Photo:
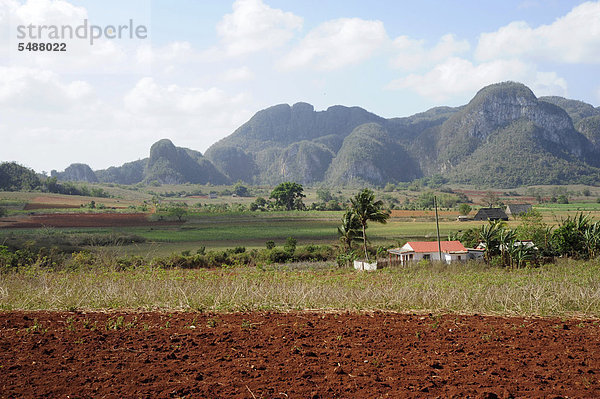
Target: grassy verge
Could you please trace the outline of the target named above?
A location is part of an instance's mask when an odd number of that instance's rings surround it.
[[[519,315],[600,317],[600,262],[566,261],[533,269],[507,270],[474,263],[448,266],[437,265],[387,269],[371,273],[360,273],[347,269],[337,269],[327,264],[313,264],[291,266],[205,270],[154,269],[143,267],[128,271],[54,272],[32,269],[23,272],[0,275],[0,310],[29,309],[73,310],[78,309],[140,309],[230,311],[317,309],[336,310],[364,310],[421,311]]]

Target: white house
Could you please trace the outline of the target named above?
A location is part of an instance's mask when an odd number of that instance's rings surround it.
[[[394,256],[404,265],[410,262],[416,262],[423,260],[440,261],[438,242],[436,241],[429,242],[421,241],[407,242],[403,247],[388,250],[390,257]],[[466,261],[469,257],[469,252],[460,241],[441,241],[441,248],[442,262],[449,263],[456,261]]]

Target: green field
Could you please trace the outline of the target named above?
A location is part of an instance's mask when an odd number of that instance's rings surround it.
[[[22,242],[39,240],[40,236],[66,235],[71,236],[95,234],[102,235],[128,234],[142,237],[145,241],[134,245],[104,246],[109,250],[136,255],[152,254],[161,256],[184,251],[195,251],[202,246],[208,250],[239,247],[254,248],[264,248],[265,242],[272,240],[281,246],[288,236],[297,239],[300,245],[337,243],[337,229],[343,212],[306,211],[274,212],[205,211],[206,207],[237,204],[247,206],[258,196],[268,197],[271,187],[251,187],[253,197],[240,198],[229,195],[219,195],[215,198],[207,198],[210,192],[223,193],[232,188],[225,186],[184,185],[170,186],[131,186],[101,185],[114,198],[98,198],[30,192],[0,192],[0,205],[8,209],[10,217],[25,217],[30,214],[55,213],[66,213],[97,212],[139,212],[139,207],[146,206],[151,213],[156,198],[163,205],[187,203],[188,215],[184,217],[184,223],[167,226],[108,228],[78,228],[0,229],[0,244],[18,236]],[[371,223],[367,231],[373,246],[398,246],[409,240],[435,240],[436,230],[433,210],[418,211],[412,216],[394,217],[385,225]],[[600,219],[600,203],[596,203],[597,188],[588,188],[593,196],[583,197],[584,186],[568,186],[560,190],[569,190],[573,203],[567,204],[539,204],[535,206],[542,214],[546,223],[556,226],[563,217],[581,212],[588,213],[596,220]],[[455,215],[443,214],[440,221],[440,232],[443,239],[453,232],[481,226],[483,222],[455,222]],[[400,202],[419,197],[420,191],[377,192],[377,196]],[[505,200],[518,200],[520,196],[527,195],[527,189],[523,188],[499,197]],[[339,198],[348,198],[357,190],[347,189],[336,189],[330,191]],[[317,200],[316,188],[307,188],[305,202],[309,204]],[[46,209],[23,210],[25,205],[40,202],[49,204]],[[117,209],[99,210],[86,207],[91,201]],[[52,204],[69,204],[79,208],[63,209],[52,208]],[[520,223],[512,219],[508,224],[512,229]],[[156,214],[149,214],[149,218],[156,220],[163,217]],[[539,187],[549,192],[558,188]],[[184,193],[198,193],[207,194],[188,196]],[[474,188],[456,187],[467,190]]]
[[[248,204],[256,198],[206,197],[183,198],[177,190],[226,191],[228,187],[184,186],[143,187],[106,187],[114,197],[109,199],[31,193],[0,193],[0,205],[9,210],[8,219],[19,219],[50,212],[69,213],[92,212],[84,206],[91,201],[116,206],[110,212],[136,212],[138,207],[147,207],[149,220],[178,222],[137,227],[53,228],[0,228],[0,244],[23,248],[51,248],[59,244],[66,248],[89,249],[91,253],[61,254],[62,263],[57,268],[41,266],[39,258],[0,275],[0,310],[25,309],[144,309],[230,311],[314,309],[355,310],[425,311],[486,314],[600,317],[600,262],[564,261],[535,268],[509,269],[478,263],[444,265],[434,264],[385,269],[370,273],[356,273],[353,269],[339,268],[335,260],[336,250],[329,252],[327,263],[277,264],[266,255],[276,251],[263,251],[249,267],[239,263],[215,269],[183,269],[164,262],[173,254],[189,253],[188,258],[193,258],[198,250],[220,250],[206,255],[211,256],[232,248],[264,249],[267,241],[274,240],[278,248],[283,248],[287,237],[295,238],[299,246],[319,244],[338,244],[337,228],[343,211],[293,211],[259,212],[222,210],[219,206],[226,204]],[[435,240],[436,226],[433,210],[396,212],[387,224],[370,223],[367,231],[371,246],[399,246],[408,240]],[[600,206],[594,197],[578,197],[570,204],[536,204],[546,223],[556,225],[562,218],[582,212],[600,220]],[[442,213],[439,225],[443,240],[451,233],[481,226],[487,222],[458,222],[454,211]],[[153,209],[157,197],[163,207],[186,202],[188,211],[181,222]],[[379,193],[389,199],[417,198],[418,192]],[[48,208],[25,210],[25,204],[48,203]],[[65,210],[54,208],[52,204],[71,204],[79,207]],[[255,195],[268,196],[269,188],[253,188]],[[307,202],[316,200],[316,189],[307,189]],[[520,222],[512,219],[507,225],[514,229]],[[353,190],[344,190],[337,194],[349,197]],[[306,253],[308,247],[298,248]],[[240,252],[241,258],[249,253]]]
[[[300,245],[337,243],[337,227],[343,212],[279,212],[275,213],[221,214],[198,215],[191,217],[184,224],[168,226],[113,228],[55,228],[33,229],[0,229],[0,243],[10,237],[20,237],[23,241],[55,235],[74,236],[84,234],[131,234],[145,238],[147,242],[118,248],[122,252],[139,255],[151,250],[153,254],[161,255],[188,250],[194,251],[202,246],[211,249],[231,248],[241,246],[249,248],[264,248],[266,241],[273,240],[278,245],[282,245],[288,236],[297,239]],[[436,237],[435,221],[425,220],[408,220],[392,218],[386,225],[371,223],[367,231],[372,245],[399,245],[410,239],[432,240]],[[469,222],[441,221],[440,226],[441,237],[446,237],[451,232],[481,225],[481,222]]]

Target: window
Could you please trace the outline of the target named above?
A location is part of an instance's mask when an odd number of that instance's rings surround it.
[[[461,260],[461,256],[459,255],[458,254],[457,260],[461,261],[459,260]]]
[[[431,256],[430,254],[424,254],[423,257],[424,260],[430,260]]]

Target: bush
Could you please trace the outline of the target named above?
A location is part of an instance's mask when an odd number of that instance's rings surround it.
[[[280,249],[273,249],[269,254],[268,260],[273,263],[285,263],[289,261],[293,260],[293,256],[288,252]]]
[[[227,251],[210,251],[206,256],[207,261],[209,265],[217,267],[218,266],[225,265],[223,264],[228,265],[232,264]]]
[[[83,269],[87,269],[94,265],[97,259],[95,255],[88,251],[81,251],[72,253],[71,258],[71,263],[68,265],[70,269],[76,270]]]
[[[461,203],[459,206],[459,210],[460,214],[465,216],[469,214],[471,212],[472,208],[471,206],[465,203]]]
[[[267,250],[271,250],[271,249],[275,248],[275,242],[272,240],[270,240],[266,242],[266,246]]]
[[[325,245],[321,246],[311,245],[306,246],[298,248],[294,254],[294,260],[299,261],[325,261],[330,260],[335,258],[336,256],[332,247]]]
[[[285,251],[291,253],[289,254],[293,254],[296,249],[297,244],[297,240],[296,239],[292,237],[288,237],[284,246],[284,249]]]
[[[569,200],[567,196],[563,194],[561,194],[556,198],[556,202],[559,204],[568,204],[569,202]]]

